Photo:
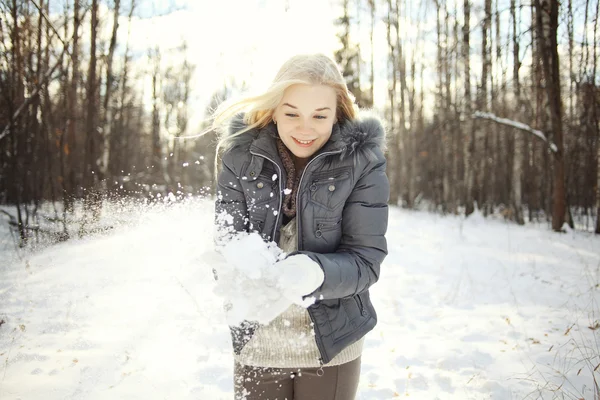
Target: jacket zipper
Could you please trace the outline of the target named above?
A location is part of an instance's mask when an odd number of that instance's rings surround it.
[[[297,220],[297,231],[296,233],[298,238],[300,238],[299,231],[300,233],[301,218],[298,218],[298,216],[302,207],[300,207],[299,198],[300,189],[302,186],[302,181],[308,168],[312,162],[323,156],[327,155],[331,155],[338,154],[344,151],[344,147],[343,149],[337,151],[325,152],[318,155],[309,161],[303,170],[302,174],[299,180],[298,187],[298,191],[296,194],[296,198]],[[299,245],[297,250],[301,250]]]
[[[340,150],[322,153],[316,156],[308,162],[303,171],[299,180],[298,187],[298,191],[296,194],[296,208],[297,212],[296,219],[297,219],[296,226],[297,230],[296,234],[298,239],[300,239],[300,231],[301,219],[299,215],[302,209],[299,202],[299,197],[300,189],[302,186],[302,181],[307,170],[312,162],[321,157],[327,155],[331,155],[338,154],[344,151],[345,147]],[[320,364],[322,369],[324,364],[330,360],[325,361],[326,357],[323,344],[321,340],[321,335],[318,326],[312,313],[309,307],[306,312],[308,312],[316,332],[315,339],[318,348],[321,355],[319,359]],[[300,240],[298,240],[298,251],[301,250],[300,245]]]
[[[362,316],[365,317],[365,311],[364,306],[359,294],[358,293],[355,297],[359,306],[361,313]]]
[[[345,148],[335,151],[325,152],[316,156],[308,162],[303,171],[298,184],[298,193],[296,193],[296,197],[297,213],[296,218],[297,222],[297,238],[300,239],[299,232],[300,232],[301,218],[299,218],[301,207],[299,207],[299,194],[303,178],[311,163],[322,156],[338,154],[343,152]],[[268,160],[277,167],[279,174],[278,178],[279,180],[279,190],[280,190],[278,211],[272,235],[272,239],[275,239],[275,234],[278,224],[282,203],[282,195],[283,189],[281,185],[282,179],[281,167],[272,159],[267,156],[250,151],[251,154],[262,157]],[[322,342],[320,338],[321,337],[318,326],[309,307],[307,310],[312,321],[315,331],[316,329],[315,341],[321,355],[319,362],[322,368],[326,362],[329,362],[330,360],[325,361],[326,356]],[[298,250],[300,250],[300,242],[298,239]]]
[[[342,220],[340,219],[339,221],[335,222],[330,222],[326,223],[322,222],[317,224],[317,227],[318,231],[327,231],[335,229],[341,222]]]
[[[348,178],[351,174],[347,171],[344,171],[343,173],[331,178],[320,178],[313,180],[312,184],[319,184],[330,183],[338,181],[342,179]]]
[[[270,158],[262,154],[258,154],[250,151],[251,154],[262,157],[268,160],[276,166],[278,170],[279,176],[278,174],[279,188],[279,204],[277,210],[276,220],[271,237],[271,240],[275,241],[275,235],[278,225],[279,218],[281,213],[282,201],[283,196],[282,195],[283,190],[281,184],[282,180],[282,175],[280,166],[276,162]]]

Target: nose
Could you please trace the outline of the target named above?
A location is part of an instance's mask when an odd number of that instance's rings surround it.
[[[304,118],[300,118],[299,120],[298,129],[298,133],[305,134],[310,134],[312,130],[311,120],[308,120]]]

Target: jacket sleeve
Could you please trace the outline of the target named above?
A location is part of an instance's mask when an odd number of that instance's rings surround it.
[[[308,256],[321,265],[325,275],[323,285],[310,295],[315,297],[319,300],[349,297],[368,290],[379,278],[381,264],[387,254],[387,245],[385,234],[387,230],[388,218],[389,182],[385,171],[386,167],[386,161],[382,151],[377,148],[372,151],[376,157],[369,161],[362,175],[357,181],[351,193],[344,206],[342,217],[342,237],[340,245],[336,252],[324,254],[306,251],[299,252]]]
[[[215,217],[216,229],[215,240],[217,244],[241,231],[247,231],[248,211],[244,194],[239,179],[239,174],[235,174],[234,159],[231,152],[226,152],[222,158],[222,169],[218,175],[215,208]]]
[[[224,241],[227,241],[237,233],[243,231],[247,231],[248,224],[248,220],[247,216],[248,212],[246,201],[240,182],[239,173],[236,173],[235,158],[231,152],[227,152],[223,155],[221,164],[222,168],[218,175],[217,184],[217,197],[215,203],[215,216],[216,228],[215,243],[219,244]],[[255,322],[251,321],[244,321],[236,326],[230,326],[230,330],[234,352],[239,355],[244,345],[248,342],[259,325]],[[218,271],[213,270],[216,279],[218,279]]]

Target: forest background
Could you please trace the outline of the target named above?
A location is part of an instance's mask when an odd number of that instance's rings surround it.
[[[33,240],[61,241],[93,230],[106,202],[135,197],[154,202],[212,193],[214,179],[215,133],[191,138],[205,129],[209,112],[223,100],[265,86],[285,59],[297,52],[322,51],[337,59],[359,106],[377,110],[388,126],[388,173],[392,187],[390,203],[405,207],[468,215],[478,208],[487,216],[501,216],[516,223],[545,222],[556,232],[570,227],[600,233],[600,145],[599,0],[540,0],[422,1],[399,0],[282,1],[208,2],[129,0],[0,0],[0,199],[2,222],[10,224],[22,246]]]

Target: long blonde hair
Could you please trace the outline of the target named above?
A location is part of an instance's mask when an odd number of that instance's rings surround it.
[[[303,54],[294,56],[286,61],[281,67],[267,91],[259,95],[244,98],[231,102],[222,103],[213,113],[211,130],[224,133],[219,140],[217,146],[215,164],[217,164],[218,154],[221,149],[228,149],[232,144],[235,137],[256,128],[262,128],[266,126],[272,121],[273,113],[283,97],[284,91],[289,87],[295,84],[316,84],[330,86],[336,91],[337,103],[336,118],[340,121],[356,118],[357,110],[353,96],[349,91],[343,76],[335,62],[324,54]],[[232,133],[224,132],[231,119],[241,112],[244,112],[244,128]]]

